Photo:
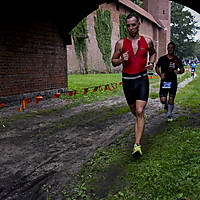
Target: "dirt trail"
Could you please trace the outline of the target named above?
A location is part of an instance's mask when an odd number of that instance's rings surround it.
[[[51,195],[57,199],[55,200],[63,199],[62,191],[68,186],[76,173],[80,170],[80,166],[88,161],[99,147],[107,146],[115,141],[118,137],[122,135],[126,129],[133,125],[135,119],[130,112],[126,112],[117,114],[113,114],[117,110],[127,106],[124,97],[112,97],[105,101],[86,105],[82,105],[71,109],[67,109],[63,106],[67,103],[59,99],[51,102],[47,101],[45,109],[52,108],[52,102],[58,105],[56,107],[62,108],[55,112],[49,112],[27,116],[14,121],[1,123],[0,130],[0,183],[0,199],[9,200],[41,200],[46,199],[45,185],[51,185]],[[149,99],[145,113],[147,122],[144,134],[152,134],[160,128],[163,128],[166,124],[166,119],[164,114],[158,114],[162,108],[159,99]],[[1,115],[10,116],[15,112],[17,107],[6,109],[2,109]],[[35,112],[41,109],[30,104],[29,109]]]

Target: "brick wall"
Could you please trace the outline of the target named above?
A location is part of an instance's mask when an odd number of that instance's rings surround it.
[[[87,17],[87,21],[88,35],[87,44],[88,52],[87,50],[88,69],[89,73],[97,72],[101,73],[102,72],[106,73],[106,67],[103,60],[102,55],[99,49],[96,39],[96,34],[94,28],[94,15],[96,15],[96,10],[89,15]],[[115,3],[105,3],[99,6],[100,9],[112,11],[111,12],[111,18],[113,26],[111,43],[112,49],[112,53],[113,53],[115,45],[115,44],[120,38],[119,22],[119,18],[120,14],[123,14],[128,15],[132,10],[120,4],[118,6],[118,10]],[[163,35],[159,34],[160,29],[154,24],[147,19],[143,17],[143,21],[140,27],[140,34],[150,38],[155,41],[155,45],[157,50],[158,56],[159,57],[161,52],[162,54],[163,52],[163,46],[164,42],[163,40],[160,44],[159,37]],[[68,64],[68,69],[69,73],[80,73],[80,64],[75,52],[74,44],[72,38],[72,45],[67,46]],[[112,72],[120,72],[121,70],[121,66],[117,67],[112,67]]]
[[[161,30],[159,33],[159,54],[158,58],[161,56],[165,55],[167,52],[166,47],[167,49],[167,44],[166,37],[167,33],[166,35],[166,30]]]
[[[143,5],[145,10],[147,11],[151,14],[163,24],[165,28],[165,31],[162,30],[160,34],[159,33],[160,37],[159,39],[160,41],[159,47],[160,45],[159,51],[158,51],[160,56],[161,56],[167,53],[166,47],[166,43],[167,45],[170,41],[170,30],[171,12],[171,2],[168,0],[150,0],[152,1],[147,0],[143,0]]]
[[[35,22],[30,22],[14,24],[2,24],[0,27],[0,97],[12,96],[41,91],[52,90],[60,88],[66,88],[67,84],[66,53],[64,49],[63,41],[60,35],[58,25],[47,21],[39,21]]]

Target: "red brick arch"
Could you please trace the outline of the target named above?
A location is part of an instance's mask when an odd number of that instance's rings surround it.
[[[67,91],[67,62],[65,46],[70,42],[70,36],[69,34],[72,29],[79,21],[98,8],[99,4],[114,2],[118,3],[118,0],[99,0],[49,1],[8,1],[1,2],[0,23],[0,103],[8,103],[17,100],[21,100],[25,97],[31,97],[37,95],[49,94],[52,95],[51,92],[57,92],[58,90]],[[199,1],[193,0],[175,0],[175,2],[183,4],[193,9],[198,12],[200,11]]]

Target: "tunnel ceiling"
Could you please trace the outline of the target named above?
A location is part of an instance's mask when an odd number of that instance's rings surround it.
[[[23,23],[24,21],[28,22],[34,20],[49,19],[56,22],[56,23],[60,24],[63,29],[62,31],[66,33],[71,31],[71,30],[79,21],[92,12],[97,9],[100,4],[112,2],[118,2],[118,0],[76,0],[68,1],[70,0],[54,1],[42,1],[38,2],[37,0],[33,1],[34,0],[23,2],[25,1],[13,1],[15,2],[7,0],[1,5],[0,20],[0,24],[5,23],[9,23],[14,24]],[[196,11],[200,13],[200,8],[199,1],[195,0],[173,0],[176,2],[184,5],[191,8]]]
[[[1,10],[0,14],[1,18],[0,20],[5,22],[8,21],[12,22],[22,20],[31,20],[39,18],[50,18],[57,21],[63,22],[67,22],[70,29],[76,24],[83,18],[99,7],[97,6],[103,3],[116,2],[118,0],[76,0],[68,1],[70,0],[54,1],[42,1],[38,2],[37,0],[33,1],[34,0],[23,2],[25,1],[13,1],[15,2],[7,0],[2,6],[1,4]],[[200,13],[200,8],[199,1],[195,0],[173,0],[176,2],[187,6]]]

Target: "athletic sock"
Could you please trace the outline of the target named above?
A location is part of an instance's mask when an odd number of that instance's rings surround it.
[[[171,116],[172,114],[172,112],[174,108],[174,104],[169,104],[168,102],[168,112],[167,116]]]

